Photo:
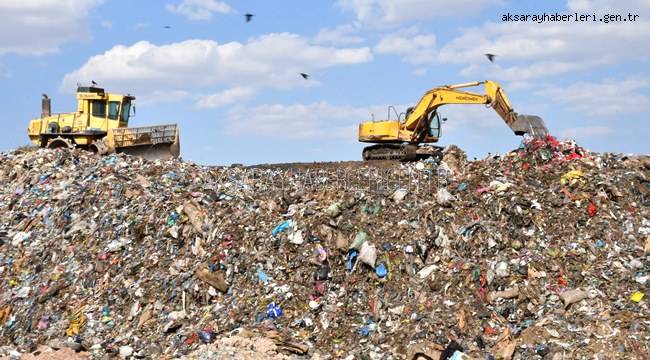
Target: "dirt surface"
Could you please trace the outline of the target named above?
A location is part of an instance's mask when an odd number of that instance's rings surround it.
[[[52,349],[48,347],[43,346],[38,348],[35,352],[31,353],[21,354],[20,360],[82,360],[89,359],[88,353],[77,353],[71,349],[67,348],[64,348],[57,350]],[[0,360],[9,360],[11,357],[6,356],[4,357],[0,357]]]
[[[196,350],[181,359],[192,360],[197,359],[201,360],[216,359],[249,360],[265,359],[274,360],[282,360],[290,358],[280,353],[279,350],[272,339],[254,336],[247,336],[246,334],[220,338],[215,344],[203,345]]]
[[[354,169],[362,166],[366,167],[383,168],[387,169],[394,168],[400,165],[401,162],[394,160],[375,160],[371,161],[352,161],[330,162],[311,162],[313,163],[305,162],[290,163],[274,164],[259,164],[250,166],[246,168],[273,169],[294,169],[298,170],[317,169],[329,170],[346,169]]]

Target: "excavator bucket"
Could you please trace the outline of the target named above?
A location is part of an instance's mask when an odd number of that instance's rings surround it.
[[[544,122],[541,117],[534,115],[518,115],[515,121],[510,126],[516,135],[523,135],[527,134],[534,137],[540,138],[544,137],[548,135],[548,131],[546,126]]]
[[[151,160],[177,158],[179,157],[180,151],[179,133],[176,125],[162,125],[158,126],[153,126],[129,128],[123,128],[113,129],[113,139],[116,152],[129,154]]]

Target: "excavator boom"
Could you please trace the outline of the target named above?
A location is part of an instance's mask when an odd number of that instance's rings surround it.
[[[486,93],[491,99],[490,105],[499,115],[516,135],[523,135],[527,134],[534,137],[544,137],[548,135],[548,131],[541,117],[534,115],[523,115],[515,113],[506,96],[502,88],[497,83],[489,81],[485,81]]]
[[[363,154],[365,160],[380,159],[392,159],[411,160],[429,154],[418,145],[437,142],[440,135],[440,121],[437,110],[440,106],[450,104],[481,104],[493,108],[511,130],[517,135],[527,134],[537,137],[546,136],[548,132],[544,123],[540,117],[532,115],[519,115],[514,110],[500,85],[491,81],[483,81],[437,87],[426,92],[415,106],[407,110],[404,121],[396,120],[373,121],[361,123],[359,127],[359,141],[378,144],[365,148]],[[474,86],[485,85],[485,94],[480,94],[459,90]],[[429,147],[438,151],[440,147]]]

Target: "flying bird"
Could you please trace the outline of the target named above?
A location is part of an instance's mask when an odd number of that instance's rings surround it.
[[[489,53],[485,53],[487,54],[483,54],[488,58],[489,61],[493,63],[494,61],[494,57],[495,59],[496,55]]]
[[[171,29],[171,26],[167,25],[165,25],[164,28],[167,29]]]
[[[48,99],[48,95],[45,93],[42,94],[43,98],[44,99]]]
[[[310,76],[311,75],[304,73],[300,73],[300,74],[306,81]]]
[[[91,84],[95,86],[99,84],[93,80],[91,80]]]
[[[247,13],[243,16],[245,16],[246,22],[250,22],[252,19],[254,15],[255,14]]]

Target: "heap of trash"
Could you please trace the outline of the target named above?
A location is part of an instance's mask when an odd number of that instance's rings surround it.
[[[467,163],[462,149],[451,147],[439,165],[431,162],[395,163],[376,173],[371,163],[358,163],[357,170],[368,172],[364,181],[393,172],[424,175],[388,188],[329,186],[331,179],[322,171],[304,187],[306,174],[267,167],[250,177],[251,168],[206,167],[179,160],[151,161],[119,154],[100,157],[82,151],[47,150],[0,152],[0,356],[19,357],[42,346],[73,349],[93,357],[148,358],[399,359],[572,359],[599,356],[634,359],[650,354],[650,157],[591,153],[572,143],[548,139],[527,141],[520,150]],[[261,178],[288,179],[282,186],[262,187]],[[412,182],[428,180],[427,186],[415,189]]]

